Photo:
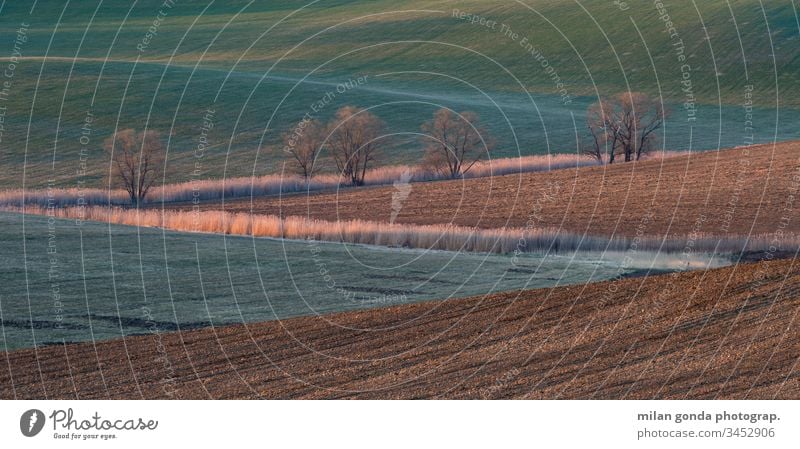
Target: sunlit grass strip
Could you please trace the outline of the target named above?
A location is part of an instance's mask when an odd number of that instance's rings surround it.
[[[259,177],[202,180],[154,187],[145,203],[205,201],[255,196],[262,196],[334,189],[342,186],[343,179],[337,175],[327,174],[316,176],[307,182],[298,176],[273,174]],[[32,190],[25,192],[19,189],[0,192],[0,206],[20,207],[24,204],[48,207],[126,205],[129,201],[128,194],[121,190],[83,189],[66,189]],[[586,156],[571,154],[554,154],[498,159],[477,163],[464,177],[477,178],[590,166],[598,164]],[[411,182],[421,182],[447,179],[444,175],[417,167],[400,165],[376,168],[369,171],[365,178],[365,185],[389,185],[404,178]],[[660,152],[650,155],[648,159],[659,159],[684,154],[686,152]]]
[[[659,251],[671,253],[706,253],[733,254],[743,251],[772,251],[777,244],[784,251],[796,251],[800,246],[800,235],[782,234],[779,242],[772,233],[748,237],[741,236],[721,236],[698,234],[691,237],[665,239],[649,236],[633,239],[622,236],[587,236],[548,228],[536,229],[507,228],[503,229],[483,229],[450,225],[429,225],[395,224],[357,220],[331,222],[300,217],[285,217],[216,211],[178,211],[174,210],[109,208],[96,206],[84,207],[48,208],[30,206],[25,208],[26,213],[72,219],[105,222],[113,224],[162,228],[177,231],[300,240],[310,240],[395,247],[491,253],[515,253],[540,252],[567,253],[577,251]],[[4,208],[18,213],[22,210],[15,208]]]

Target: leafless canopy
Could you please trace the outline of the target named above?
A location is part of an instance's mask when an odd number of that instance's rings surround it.
[[[587,124],[592,137],[592,142],[584,152],[602,162],[614,163],[617,155],[623,156],[625,161],[639,160],[642,156],[654,148],[657,136],[656,131],[661,128],[667,115],[661,103],[650,98],[646,94],[634,92],[624,92],[608,100],[603,100],[593,104],[589,108],[587,114]]]
[[[104,147],[111,159],[111,168],[110,175],[112,185],[126,190],[130,197],[131,204],[137,206],[142,203],[150,189],[156,181],[159,168],[163,164],[164,148],[158,132],[151,130],[137,133],[134,129],[124,129],[116,132],[114,136],[105,140]]]
[[[290,157],[290,163],[295,172],[307,180],[313,177],[315,168],[321,151],[325,135],[323,126],[319,121],[311,119],[304,119],[297,125],[291,133],[283,134],[284,150]]]
[[[421,127],[427,138],[425,165],[452,178],[458,178],[467,173],[474,164],[491,151],[493,145],[488,136],[487,131],[480,125],[478,115],[469,111],[456,114],[444,107],[435,112],[433,118]]]
[[[360,186],[364,184],[364,179],[369,163],[374,161],[378,150],[378,139],[383,135],[384,123],[370,112],[359,109],[353,106],[345,106],[338,110],[328,128],[328,145],[331,155],[334,160],[341,175],[349,180],[353,185]]]

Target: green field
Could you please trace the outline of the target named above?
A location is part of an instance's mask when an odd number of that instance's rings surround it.
[[[186,181],[196,177],[251,176],[279,171],[283,159],[278,137],[339,83],[364,75],[368,83],[337,95],[315,115],[326,121],[341,104],[372,107],[396,136],[385,142],[382,163],[407,163],[420,159],[419,132],[421,123],[441,106],[478,111],[498,142],[497,157],[576,150],[575,136],[583,134],[585,108],[599,95],[630,89],[662,95],[673,111],[662,140],[666,149],[710,149],[748,144],[751,130],[746,129],[745,86],[753,85],[753,142],[800,138],[800,63],[799,26],[790,3],[748,0],[725,2],[674,2],[666,5],[678,37],[671,39],[653,3],[630,4],[625,12],[608,0],[575,3],[543,0],[520,3],[493,1],[320,1],[304,7],[305,2],[181,1],[166,9],[162,1],[114,2],[41,1],[34,4],[5,1],[0,8],[0,67],[6,71],[20,27],[28,25],[7,92],[0,102],[5,111],[0,149],[0,188],[26,187],[75,186],[78,180],[100,187],[108,162],[100,146],[116,127],[153,128],[170,136],[166,182]],[[682,73],[675,46],[678,38],[690,69],[691,92],[700,104],[696,122],[688,122]],[[208,109],[213,109],[214,128],[209,135],[210,147],[199,156],[194,153]],[[496,30],[453,17],[453,8],[496,22]],[[87,112],[94,118],[84,146],[80,141]],[[539,60],[522,46],[523,38],[535,46]],[[151,38],[146,35],[161,10],[163,14]],[[84,162],[88,171],[78,176]]]
[[[579,255],[575,257],[563,256],[525,255],[512,265],[510,257],[469,253],[406,250],[347,245],[166,232],[160,230],[86,222],[79,226],[72,220],[53,220],[40,216],[0,213],[0,350],[73,341],[114,338],[128,335],[319,314],[429,300],[441,300],[525,288],[535,288],[584,283],[650,270],[654,273],[680,265],[668,259],[653,261],[652,255],[641,254],[623,265],[619,256]],[[728,263],[723,259],[713,259],[710,266]]]

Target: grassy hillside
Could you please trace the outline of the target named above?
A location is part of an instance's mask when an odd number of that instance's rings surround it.
[[[523,3],[491,1],[320,1],[308,6],[300,2],[226,2],[182,1],[167,9],[161,1],[40,2],[33,8],[21,2],[3,2],[0,22],[0,68],[7,69],[20,26],[28,26],[8,92],[3,135],[0,144],[0,187],[18,186],[24,179],[27,186],[74,186],[79,180],[100,187],[108,164],[100,145],[118,127],[155,128],[171,136],[166,176],[173,183],[199,177],[245,176],[279,171],[282,158],[278,137],[340,83],[357,76],[368,76],[366,84],[339,94],[315,116],[326,121],[340,105],[372,106],[398,136],[385,144],[384,163],[419,160],[418,126],[440,106],[478,111],[498,141],[497,156],[576,151],[575,132],[582,133],[585,107],[597,96],[630,88],[663,95],[674,111],[661,142],[669,149],[703,149],[740,145],[751,138],[757,141],[800,137],[797,87],[800,82],[798,27],[791,6],[748,0],[725,3],[680,1],[667,6],[678,37],[671,39],[652,4],[633,5],[625,12],[606,0],[576,3],[541,0]],[[209,149],[194,157],[207,110],[214,110]],[[696,122],[687,122],[685,73],[699,105]],[[453,8],[495,22],[495,29],[453,17]],[[753,131],[745,127],[745,86],[752,84]],[[93,119],[87,148],[79,142],[87,116]],[[681,71],[675,44],[679,39],[690,70]],[[85,162],[87,173],[76,177]],[[536,50],[524,48],[523,42],[530,42]]]
[[[526,58],[519,43],[505,38],[499,26],[505,24],[522,37],[534,42],[576,94],[595,94],[588,72],[601,90],[626,88],[625,79],[638,89],[656,92],[650,55],[666,95],[680,97],[673,47],[653,3],[629,4],[629,10],[623,12],[612,2],[595,0],[577,3],[548,0],[535,0],[527,3],[492,0],[442,1],[421,0],[389,1],[319,1],[302,9],[306,2],[228,2],[182,1],[169,8],[156,36],[142,53],[136,47],[158,13],[162,0],[147,0],[132,5],[128,2],[82,2],[40,1],[29,17],[29,5],[7,2],[3,12],[3,38],[7,38],[20,21],[30,20],[33,38],[26,48],[27,55],[43,55],[48,51],[49,37],[56,33],[49,51],[50,56],[106,58],[106,54],[119,59],[167,60],[174,54],[174,63],[193,65],[199,60],[226,69],[234,67],[234,59],[243,57],[241,68],[260,72],[280,59],[280,70],[296,70],[304,73],[323,63],[322,73],[374,73],[396,70],[429,70],[455,74],[474,83],[518,90],[516,81],[491,67],[491,62],[457,46],[463,46],[497,60],[527,86],[542,92],[551,91],[551,79]],[[760,104],[775,105],[774,74],[787,90],[799,81],[798,26],[790,3],[772,2],[764,6],[756,0],[741,0],[729,2],[668,2],[666,10],[686,48],[697,93],[707,101],[716,101],[718,84],[724,96],[739,100],[745,67],[757,88]],[[453,8],[499,22],[496,31],[452,17]],[[428,45],[401,41],[431,41]],[[786,99],[790,104],[800,104],[800,100]]]

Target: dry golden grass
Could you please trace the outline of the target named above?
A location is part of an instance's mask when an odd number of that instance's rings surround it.
[[[309,180],[288,173],[284,175],[274,174],[255,177],[242,177],[223,179],[200,179],[189,182],[154,186],[144,202],[154,204],[195,201],[212,201],[245,197],[275,195],[281,193],[314,192],[348,187],[345,179],[336,174],[321,174]],[[0,191],[0,206],[21,208],[23,204],[44,206],[53,205],[61,207],[77,205],[90,206],[124,205],[130,202],[128,194],[120,189],[109,190],[99,189],[58,188],[54,189],[31,190],[24,192],[20,189]],[[478,162],[464,177],[468,179],[504,175],[514,173],[537,172],[596,165],[595,161],[582,155],[566,154],[554,154],[504,158]],[[424,182],[444,179],[445,175],[419,167],[404,165],[396,165],[369,169],[365,177],[365,186],[390,185],[399,180],[406,179],[410,182]],[[667,158],[682,154],[681,152],[661,152],[650,155],[651,159]]]
[[[800,233],[800,208],[795,205],[800,179],[800,142],[784,143],[693,154],[629,164],[561,170],[545,173],[529,173],[488,178],[413,184],[394,222],[410,224],[451,224],[478,228],[527,227],[559,229],[568,233],[613,236],[686,236],[694,234],[748,236]],[[308,195],[247,199],[225,202],[226,211],[308,217],[325,220],[347,220],[388,221],[392,214],[395,188],[388,186]],[[219,209],[221,204],[205,202],[200,205],[205,209]]]
[[[219,233],[260,237],[306,239],[400,247],[509,253],[514,252],[596,250],[624,251],[635,245],[637,249],[685,252],[793,251],[800,246],[800,222],[795,204],[800,188],[800,146],[797,142],[660,158],[644,162],[460,180],[396,185],[389,187],[349,189],[338,192],[251,199],[221,203],[204,201],[162,209],[127,210],[90,207],[51,208],[49,212],[64,218],[80,218],[120,224],[161,227],[178,231]],[[48,209],[30,205],[25,212],[47,214]],[[403,175],[386,168],[386,180]]]
[[[359,220],[326,221],[295,216],[282,218],[274,215],[254,215],[250,213],[217,211],[107,208],[98,206],[84,207],[49,208],[29,206],[23,209],[5,207],[0,210],[51,216],[57,218],[96,221],[122,225],[162,228],[177,231],[300,240],[309,240],[408,248],[491,253],[520,254],[530,252],[571,253],[577,251],[656,251],[670,253],[731,253],[768,251],[779,242],[781,252],[794,251],[800,247],[800,235],[789,233],[781,234],[779,241],[774,234],[754,235],[747,238],[734,235],[708,235],[700,233],[672,238],[581,235],[550,228],[518,228],[486,229],[440,224],[425,225],[397,224]]]

